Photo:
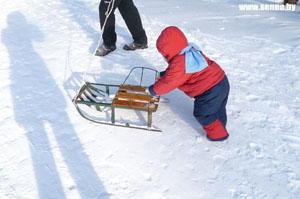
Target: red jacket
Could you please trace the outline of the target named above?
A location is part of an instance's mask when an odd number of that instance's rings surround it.
[[[202,54],[208,63],[208,67],[207,67],[201,71],[194,73],[185,73],[185,55],[178,55],[184,48],[188,46],[188,42],[185,36],[179,28],[172,26],[174,27],[169,27],[163,30],[161,34],[157,40],[157,48],[160,53],[166,58],[169,65],[165,72],[167,72],[154,84],[153,88],[154,92],[158,95],[162,95],[167,93],[177,88],[181,90],[186,94],[192,98],[197,96],[208,90],[214,86],[221,81],[225,74],[219,65]]]

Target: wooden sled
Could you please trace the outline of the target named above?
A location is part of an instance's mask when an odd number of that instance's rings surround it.
[[[86,82],[80,89],[77,95],[73,98],[73,102],[77,110],[82,117],[90,121],[101,124],[111,125],[131,128],[147,130],[154,131],[162,131],[152,126],[152,113],[157,111],[159,103],[160,97],[158,96],[153,96],[146,93],[147,87],[141,85],[143,80],[144,70],[150,70],[155,72],[154,80],[157,75],[158,71],[149,68],[141,67],[136,67],[132,69],[127,77],[121,85],[102,84],[98,83],[92,83]],[[116,109],[125,109],[137,111],[142,111],[147,112],[147,124],[143,126],[131,124],[129,122],[121,123],[116,121]],[[138,69],[142,70],[140,82],[140,85],[134,85],[126,84],[127,79],[131,75],[132,71]],[[91,114],[89,110],[83,110],[83,106],[91,108],[99,112],[105,112],[106,118],[96,117]]]

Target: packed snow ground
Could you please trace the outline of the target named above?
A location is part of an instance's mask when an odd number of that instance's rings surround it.
[[[155,0],[149,1],[135,0],[149,39],[149,49],[126,53],[121,46],[132,41],[122,17],[116,12],[118,40],[116,51],[108,56],[101,58],[91,56],[99,39],[98,1],[78,0],[19,0],[2,2],[0,9],[0,34],[1,38],[0,53],[0,94],[1,98],[0,111],[0,199],[7,199],[61,198],[106,199],[209,199],[226,198],[269,199],[300,199],[300,95],[300,13],[299,4],[295,12],[272,11],[239,11],[238,4],[274,3],[279,1],[255,0]],[[183,30],[190,41],[198,44],[206,55],[220,64],[227,73],[231,86],[230,98],[228,104],[228,129],[230,136],[227,141],[216,143],[207,141],[201,127],[193,117],[193,100],[176,90],[162,97],[169,99],[170,103],[161,103],[158,110],[153,116],[153,125],[162,129],[162,133],[156,133],[94,124],[80,117],[71,100],[80,87],[90,59],[92,64],[87,73],[87,80],[102,83],[121,83],[133,66],[143,66],[163,71],[167,66],[155,47],[156,39],[164,27],[175,25]],[[122,120],[137,119],[145,123],[145,115],[132,111],[120,116]]]

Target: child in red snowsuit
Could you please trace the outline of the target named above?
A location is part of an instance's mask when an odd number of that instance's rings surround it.
[[[177,88],[183,91],[187,95],[192,98],[195,98],[194,105],[194,116],[202,126],[209,140],[215,141],[219,141],[227,139],[229,135],[226,129],[227,116],[226,115],[226,107],[229,91],[229,83],[225,73],[219,65],[205,56],[195,44],[188,43],[188,42],[185,36],[179,28],[172,26],[163,30],[157,41],[157,49],[166,59],[169,65],[165,71],[160,73],[161,78],[148,88],[149,93],[153,95],[163,95]]]

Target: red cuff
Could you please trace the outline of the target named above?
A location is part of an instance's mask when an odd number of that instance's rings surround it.
[[[224,127],[221,122],[217,119],[217,120],[209,125],[203,127],[207,135],[207,138],[212,141],[221,141],[227,139],[229,135]]]

